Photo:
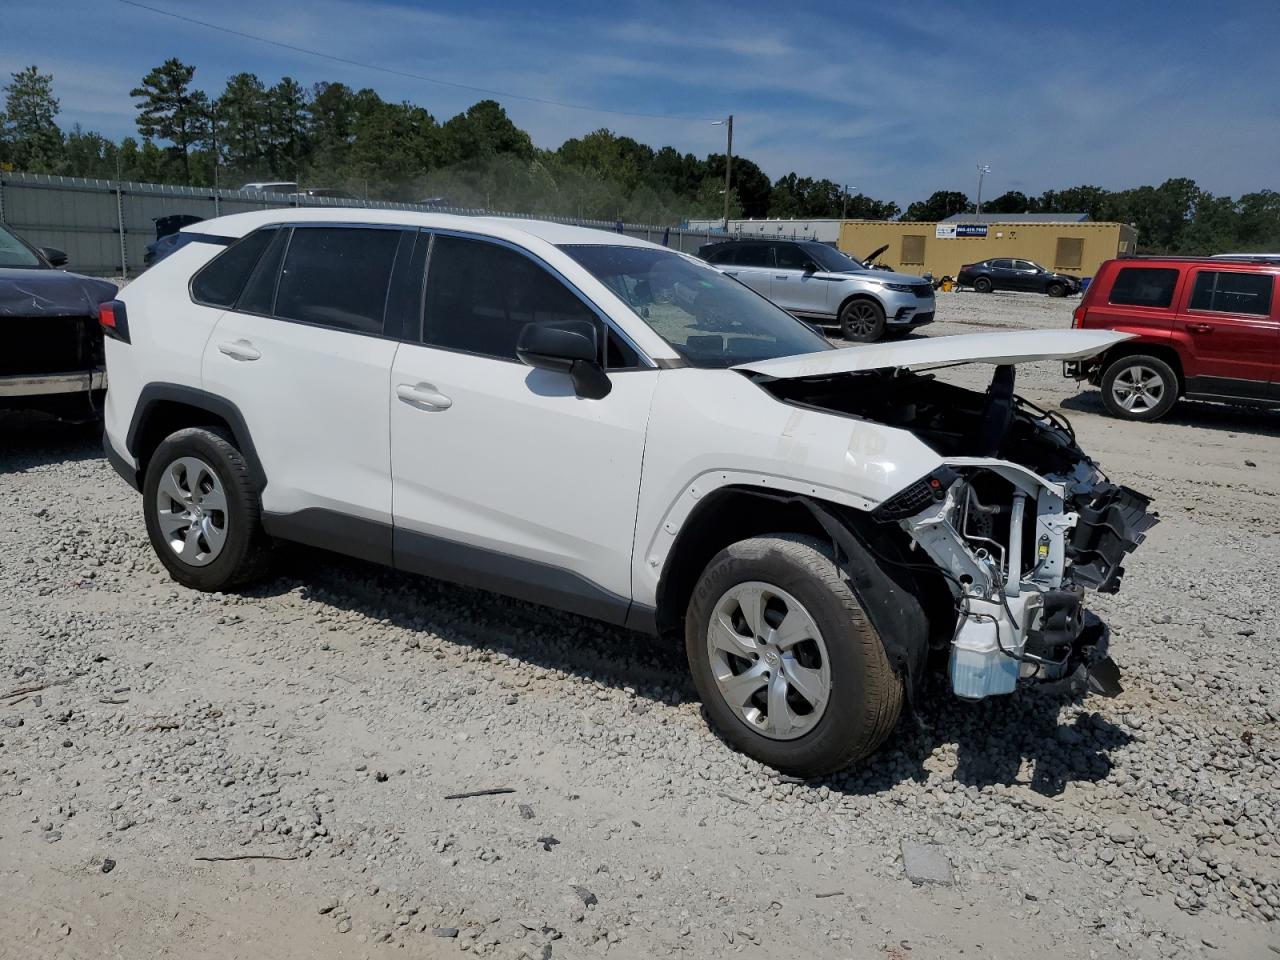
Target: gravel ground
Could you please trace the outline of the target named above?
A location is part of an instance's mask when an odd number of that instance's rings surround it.
[[[678,652],[589,621],[299,548],[284,555],[276,579],[240,595],[203,595],[179,588],[164,576],[145,538],[138,499],[103,463],[95,431],[26,418],[0,420],[0,938],[0,956],[291,956],[554,957],[611,956],[1024,957],[1038,950],[1065,958],[1260,957],[1280,955],[1280,736],[1280,677],[1275,669],[1280,513],[1272,482],[1280,472],[1280,416],[1185,403],[1160,425],[1130,425],[1103,416],[1095,390],[1078,390],[1045,363],[1025,368],[1020,393],[1072,417],[1084,444],[1117,479],[1154,495],[1164,520],[1132,561],[1122,594],[1092,604],[1110,623],[1127,691],[1114,701],[1034,692],[968,706],[938,694],[864,767],[815,783],[796,783],[731,752],[706,729]],[[943,293],[931,335],[1068,324],[1073,300]],[[452,794],[499,788],[510,792],[452,800]]]

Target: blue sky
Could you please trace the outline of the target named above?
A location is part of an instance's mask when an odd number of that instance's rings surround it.
[[[492,89],[635,112],[701,118],[735,114],[735,151],[756,160],[773,178],[791,171],[832,178],[863,192],[904,204],[938,189],[976,190],[976,162],[991,163],[984,196],[1015,188],[1028,193],[1085,183],[1117,188],[1189,175],[1213,193],[1234,195],[1280,184],[1280,3],[1264,2],[895,3],[669,2],[662,0],[557,3],[313,0],[298,5],[259,0],[146,0],[165,9],[339,56]],[[253,71],[269,83],[287,74],[307,85],[329,79],[421,104],[443,121],[481,95],[348,66],[207,30],[110,0],[50,0],[7,4],[0,39],[0,69],[5,75],[32,62],[54,75],[63,126],[76,122],[115,137],[134,132],[130,89],[150,67],[173,55],[197,66],[196,84],[215,94],[235,71]],[[600,127],[702,155],[723,149],[724,131],[702,119],[645,119],[501,98],[512,117],[545,148]]]

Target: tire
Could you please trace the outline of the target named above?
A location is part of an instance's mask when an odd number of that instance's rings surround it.
[[[1179,392],[1179,382],[1176,372],[1163,360],[1155,356],[1136,354],[1119,358],[1108,365],[1102,377],[1100,385],[1104,404],[1109,413],[1118,418],[1137,421],[1154,421],[1164,416],[1176,403]]]
[[[148,463],[143,484],[143,505],[147,531],[156,554],[175,581],[200,591],[220,591],[249,581],[264,573],[270,561],[270,541],[261,526],[261,503],[242,453],[217,428],[185,428],[170,435],[158,446]]]
[[[981,276],[974,279],[972,286],[975,291],[981,293],[990,293],[993,289],[993,283],[989,277]]]
[[[854,342],[875,342],[883,337],[886,325],[885,311],[878,303],[869,299],[859,298],[848,301],[840,310],[839,321],[842,335],[847,340]]]
[[[721,551],[707,566],[694,589],[686,619],[686,650],[694,682],[711,724],[734,749],[785,773],[807,778],[830,774],[872,754],[892,732],[901,711],[904,686],[890,665],[880,638],[833,558],[831,545],[813,537],[780,533],[740,541]],[[790,642],[776,630],[789,621]],[[751,631],[751,621],[765,626],[764,631]],[[747,620],[748,608],[762,611]]]
[[[1066,292],[1066,286],[1060,283],[1050,283],[1046,289],[1046,293],[1049,297],[1058,298],[1065,296]]]

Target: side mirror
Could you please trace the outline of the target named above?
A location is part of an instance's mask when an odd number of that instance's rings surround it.
[[[803,272],[807,274],[811,273],[818,272],[819,266],[812,261],[806,261],[803,266]]]
[[[42,247],[38,249],[42,257],[55,267],[65,266],[68,262],[68,257],[66,253],[60,249],[48,247]]]
[[[528,366],[568,375],[572,378],[577,396],[587,399],[603,399],[611,390],[611,383],[598,361],[597,327],[589,321],[568,321],[555,325],[547,323],[528,323],[522,329],[517,342],[516,352],[519,359]]]

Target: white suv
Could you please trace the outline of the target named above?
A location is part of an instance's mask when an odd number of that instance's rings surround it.
[[[930,660],[949,658],[953,691],[974,699],[1082,671],[1105,684],[1104,632],[1081,611],[1083,589],[1115,590],[1122,560],[1152,522],[1145,497],[1107,482],[1077,445],[1067,423],[1013,396],[1013,363],[1092,356],[1124,336],[1110,332],[1052,331],[966,336],[840,350],[758,294],[697,259],[616,234],[542,222],[349,209],[241,213],[187,228],[195,237],[102,309],[109,377],[105,444],[110,461],[142,495],[147,529],[159,557],[177,581],[200,590],[224,590],[262,571],[273,539],[297,541],[538,602],[661,636],[682,636],[695,683],[711,720],[729,742],[765,763],[805,777],[834,770],[875,750],[919,691]],[[996,364],[991,390],[979,395],[914,371],[966,362]]]

